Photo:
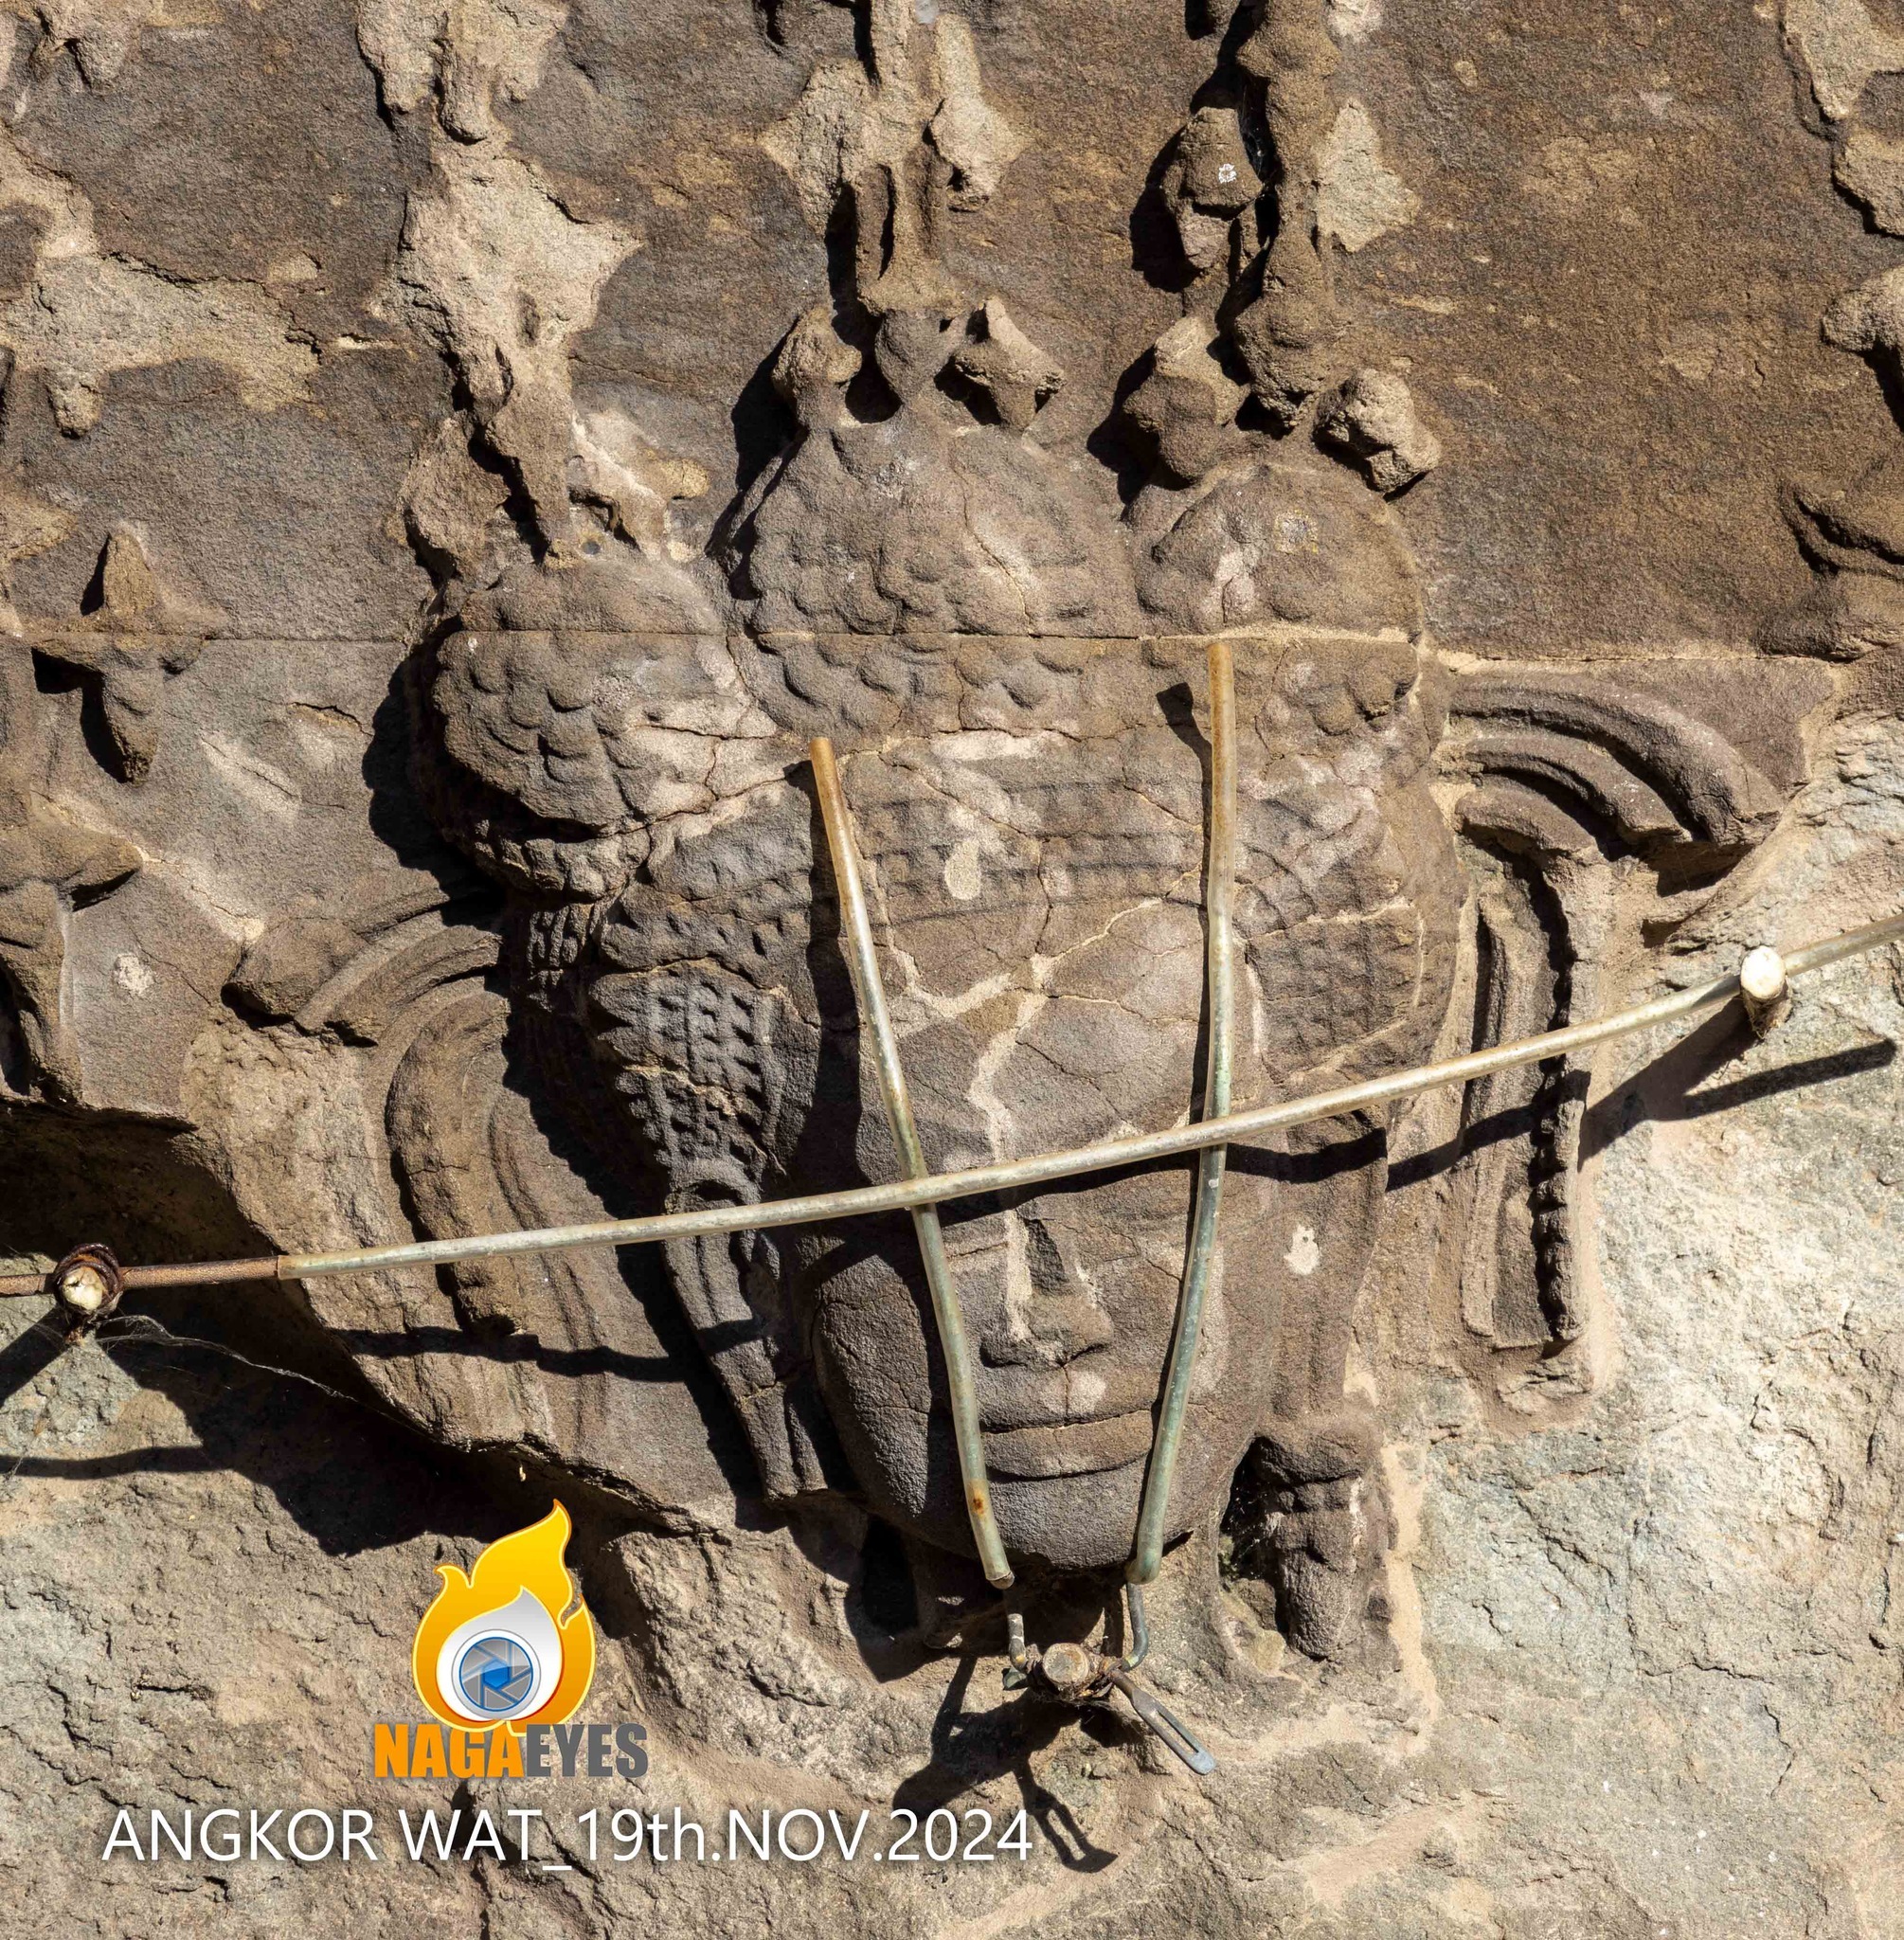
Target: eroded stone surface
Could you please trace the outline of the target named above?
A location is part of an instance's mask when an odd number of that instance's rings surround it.
[[[1212,635],[1228,636],[1238,713],[1236,1100],[1249,1104],[1552,1029],[1894,910],[1904,897],[1904,526],[1891,414],[1904,345],[1894,21],[1858,0],[1733,15],[1437,14],[1308,0],[1021,8],[904,0],[451,5],[383,0],[301,21],[225,5],[16,8],[0,162],[0,1247],[50,1257],[89,1237],[153,1261],[458,1235],[852,1186],[898,1170],[848,979],[806,744],[835,743],[925,1153],[943,1168],[1169,1126],[1201,1108]],[[853,1933],[1603,1935],[1901,1934],[1896,1784],[1898,982],[1890,951],[1811,979],[1763,1042],[1730,1014],[1234,1151],[1144,1676],[1218,1756],[1195,1782],[1128,1717],[1003,1685],[1003,1629],[977,1575],[917,1244],[903,1218],[142,1301],[58,1358],[19,1302],[0,1362],[9,1655],[0,1904],[48,1931]],[[602,1633],[597,1714],[649,1723],[647,1803],[721,1823],[727,1807],[1029,1811],[1023,1865],[533,1866],[100,1865],[117,1804],[602,1805],[585,1785],[372,1785],[368,1720],[413,1715],[406,1653],[433,1568],[540,1514],[555,1494],[576,1516],[569,1559]],[[1193,1176],[1177,1163],[946,1211],[995,1502],[1033,1644],[1125,1646],[1120,1599],[1182,1270]]]

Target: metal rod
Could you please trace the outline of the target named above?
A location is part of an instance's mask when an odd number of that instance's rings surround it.
[[[1203,1118],[1218,1120],[1229,1113],[1231,1088],[1234,991],[1231,915],[1234,890],[1237,786],[1232,648],[1230,639],[1218,638],[1209,641],[1211,791],[1205,904],[1209,1039]],[[1200,1152],[1193,1226],[1169,1361],[1127,1576],[1131,1585],[1149,1585],[1159,1573],[1175,1470],[1179,1456],[1219,1216],[1228,1147],[1218,1142]]]
[[[278,1258],[270,1257],[189,1265],[153,1266],[123,1268],[126,1286],[150,1288],[187,1287],[280,1279]]]
[[[1214,1758],[1181,1720],[1134,1680],[1122,1665],[1111,1665],[1106,1672],[1109,1680],[1125,1697],[1141,1721],[1194,1772],[1206,1776],[1216,1769]]]
[[[1135,1670],[1147,1657],[1150,1645],[1142,1586],[1127,1577],[1124,1587],[1126,1616],[1125,1648],[1122,1661],[1123,1668],[1127,1671]]]
[[[481,1257],[651,1243],[701,1235],[762,1230],[935,1205],[1149,1162],[1327,1119],[1577,1051],[1717,1008],[1739,996],[1738,976],[1731,972],[1704,983],[1595,1019],[1406,1071],[1170,1128],[1019,1159],[834,1193],[610,1221],[318,1253],[123,1269],[127,1290],[161,1284],[192,1285],[240,1279],[298,1280],[323,1275],[446,1264]],[[1787,954],[1787,976],[1795,979],[1904,937],[1902,914]],[[45,1292],[45,1276],[0,1277],[0,1297],[24,1297]]]
[[[1033,1667],[1028,1654],[1024,1617],[1020,1610],[1015,1608],[1007,1611],[1007,1658],[1012,1667],[1022,1675],[1028,1675]]]
[[[918,1181],[929,1176],[878,966],[848,807],[830,740],[820,736],[809,744],[816,789],[830,850],[852,983],[871,1041],[886,1113],[905,1177]],[[991,1585],[1003,1590],[1015,1581],[993,1511],[970,1351],[935,1207],[918,1204],[910,1209],[945,1364],[953,1424],[964,1499],[982,1570]]]
[[[282,1256],[275,1255],[234,1260],[122,1267],[122,1282],[126,1290],[177,1287],[194,1287],[286,1279]],[[38,1276],[18,1275],[0,1276],[0,1299],[22,1298],[51,1291],[51,1272]]]

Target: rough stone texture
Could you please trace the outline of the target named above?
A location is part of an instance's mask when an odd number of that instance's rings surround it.
[[[1865,0],[1657,10],[1387,8],[1368,0],[366,1],[354,10],[93,0],[11,9],[0,165],[0,1253],[52,1257],[84,1238],[152,1262],[445,1236],[853,1186],[898,1168],[855,1015],[805,748],[835,742],[926,1154],[943,1168],[1169,1125],[1200,1108],[1212,636],[1237,666],[1238,1101],[1346,1082],[1577,1020],[1904,906],[1904,509],[1893,411],[1904,368],[1904,22]],[[1002,1627],[976,1571],[918,1248],[904,1219],[133,1300],[64,1354],[15,1302],[1,1354],[1,1900],[9,1931],[938,1934],[1904,1937],[1898,1783],[1904,1281],[1895,1263],[1904,962],[1892,950],[1811,979],[1763,1041],[1731,1014],[1236,1151],[1143,1672],[1220,1761],[1194,1780],[1128,1716],[1004,1685]],[[1029,1811],[1024,1864],[652,1865],[101,1863],[117,1805],[612,1806],[598,1784],[369,1779],[369,1720],[415,1715],[407,1656],[434,1568],[538,1517],[557,1494],[602,1647],[589,1715],[649,1724],[648,1803],[719,1823],[727,1807]],[[1193,1200],[1181,1163],[946,1212],[994,1492],[1033,1642],[1124,1647],[1120,1607]]]

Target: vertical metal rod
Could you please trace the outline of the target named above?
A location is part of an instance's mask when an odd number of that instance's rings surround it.
[[[1217,638],[1209,643],[1212,768],[1206,904],[1206,936],[1209,1031],[1209,1065],[1202,1117],[1228,1115],[1230,1098],[1234,986],[1231,924],[1235,868],[1236,777],[1233,664],[1230,641]],[[1219,1213],[1228,1147],[1216,1143],[1200,1152],[1193,1228],[1160,1409],[1127,1578],[1140,1587],[1154,1581],[1159,1572],[1173,1480],[1180,1447]]]
[[[1142,1586],[1127,1578],[1124,1586],[1126,1615],[1124,1651],[1122,1661],[1123,1668],[1127,1671],[1135,1670],[1147,1657],[1150,1645]]]
[[[915,1180],[928,1176],[877,963],[849,814],[830,740],[820,736],[810,743],[812,768],[832,859],[849,965],[860,1013],[871,1034],[887,1115],[905,1176]],[[910,1209],[945,1364],[963,1492],[980,1564],[989,1582],[1001,1590],[1015,1581],[993,1512],[968,1343],[945,1253],[937,1208],[924,1204]]]
[[[1013,1668],[1022,1674],[1029,1674],[1033,1667],[1028,1652],[1023,1613],[1015,1608],[1007,1612],[1007,1658]]]

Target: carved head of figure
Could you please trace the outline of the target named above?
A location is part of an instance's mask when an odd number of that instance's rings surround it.
[[[913,88],[905,20],[877,9],[877,86],[889,108],[854,177],[853,347],[822,304],[789,332],[772,369],[798,430],[726,522],[745,628],[723,633],[688,611],[660,545],[622,563],[613,600],[588,591],[602,568],[574,561],[471,602],[423,667],[425,775],[442,824],[516,892],[512,984],[527,1040],[589,1124],[601,1159],[671,1207],[800,1196],[897,1177],[900,1167],[860,1032],[804,753],[816,732],[837,744],[871,894],[881,965],[928,1162],[948,1170],[1170,1126],[1198,1109],[1204,1033],[1207,745],[1202,633],[1239,634],[1238,1101],[1406,1067],[1429,1051],[1451,989],[1460,890],[1428,772],[1442,723],[1424,660],[1413,566],[1394,524],[1356,480],[1320,459],[1284,460],[1231,424],[1241,396],[1193,319],[1165,342],[1138,418],[1158,440],[1160,476],[1122,527],[1106,479],[1031,434],[1065,376],[996,299],[969,302],[939,259],[935,228],[957,185],[916,122],[944,92]],[[1182,1161],[944,1209],[944,1239],[973,1355],[995,1512],[1009,1552],[1065,1572],[1111,1567],[1129,1554],[1183,1274],[1194,1169]],[[848,1484],[918,1543],[968,1554],[971,1543],[931,1305],[910,1221],[900,1215],[674,1244],[672,1284],[744,1420],[770,1496]],[[1364,1122],[1235,1155],[1167,1534],[1208,1520],[1252,1441],[1266,1437],[1289,1486],[1326,1488],[1357,1472],[1368,1451],[1341,1399],[1351,1306],[1375,1239],[1384,1127]],[[781,133],[798,180],[810,158],[808,102]],[[807,185],[822,209],[845,190],[836,156]]]
[[[904,1058],[929,1161],[943,1170],[1170,1125],[1196,1108],[1203,1012],[1206,763],[1196,643],[841,638],[619,645],[591,676],[590,731],[540,757],[559,793],[604,783],[585,845],[517,778],[508,856],[587,852],[566,891],[531,895],[517,984],[557,1057],[586,1046],[614,1100],[597,1139],[680,1207],[823,1192],[897,1176],[897,1160],[860,1038],[802,750],[818,726],[839,741]],[[1427,1052],[1446,1004],[1459,893],[1426,774],[1439,723],[1411,642],[1322,635],[1248,642],[1240,657],[1239,1101],[1405,1066]],[[1180,1282],[1194,1175],[1177,1163],[945,1209],[945,1241],[974,1352],[997,1518],[1011,1551],[1070,1571],[1116,1564],[1129,1550]],[[928,1298],[909,1224],[903,1216],[674,1244],[668,1261],[677,1293],[738,1407],[773,1495],[851,1480],[877,1510],[910,1535],[951,1551],[970,1544]],[[1348,1123],[1287,1148],[1236,1153],[1173,1512],[1173,1535],[1219,1508],[1244,1449],[1266,1433],[1323,1472],[1358,1460],[1338,1417],[1350,1306],[1373,1244],[1381,1180],[1379,1126]],[[562,638],[467,634],[441,644],[432,692],[439,745],[506,777],[531,668],[562,664]],[[609,749],[642,750],[618,772]]]
[[[849,677],[890,710],[844,763],[905,1062],[930,1162],[950,1169],[1167,1125],[1194,1109],[1203,1006],[1204,752],[1196,724],[1197,652],[1047,642],[864,644]],[[858,1036],[813,807],[796,755],[792,766],[669,827],[640,873],[602,913],[581,967],[576,1013],[605,1057],[629,1124],[677,1204],[820,1192],[897,1176],[897,1159]],[[1365,641],[1251,646],[1241,681],[1244,785],[1237,915],[1246,972],[1239,1023],[1239,1094],[1248,1097],[1408,1064],[1428,1047],[1446,997],[1456,899],[1424,775],[1435,727],[1410,646]],[[997,1516],[1011,1550],[1069,1570],[1111,1565],[1128,1554],[1182,1273],[1194,1176],[1178,1163],[945,1209],[945,1243],[972,1342]],[[790,1389],[811,1380],[865,1496],[900,1527],[951,1550],[969,1542],[929,1302],[909,1225],[902,1216],[676,1245],[670,1259],[678,1291],[743,1402],[769,1473],[799,1474],[809,1425]],[[1173,1514],[1174,1534],[1211,1513],[1252,1437],[1308,1435],[1374,1237],[1380,1138],[1368,1125],[1334,1128],[1302,1150],[1236,1154]]]
[[[1242,788],[1236,922],[1243,961],[1235,1095],[1245,1101],[1406,1065],[1427,1053],[1446,1007],[1460,892],[1427,775],[1441,721],[1422,660],[1413,564],[1388,513],[1338,467],[1274,459],[1227,426],[1236,397],[1191,326],[1164,346],[1149,402],[1168,474],[1140,504],[1137,577],[1112,508],[1026,430],[1061,376],[993,301],[953,331],[945,305],[883,303],[874,357],[898,408],[861,419],[845,397],[860,361],[817,310],[791,332],[774,369],[800,429],[734,522],[747,630],[724,635],[689,610],[662,546],[605,562],[531,574],[537,596],[476,597],[425,666],[425,770],[441,822],[518,895],[514,979],[526,1025],[590,1120],[603,1159],[674,1206],[815,1194],[897,1176],[898,1163],[859,1033],[804,756],[812,733],[835,740],[858,828],[887,983],[929,1163],[945,1170],[1172,1125],[1197,1108],[1204,1023],[1207,745],[1201,633],[1236,629]],[[997,1518],[1010,1551],[1066,1571],[1112,1566],[1129,1553],[1181,1281],[1194,1172],[1185,1161],[945,1210],[945,1240],[974,1356]],[[948,1551],[970,1543],[929,1296],[905,1216],[674,1245],[673,1284],[745,1421],[770,1495],[851,1482],[903,1532]],[[1367,1453],[1340,1401],[1351,1304],[1374,1239],[1383,1127],[1364,1123],[1235,1158],[1171,1516],[1175,1535],[1218,1509],[1245,1449],[1266,1435],[1293,1486],[1339,1482]],[[961,386],[914,381],[956,365]]]

